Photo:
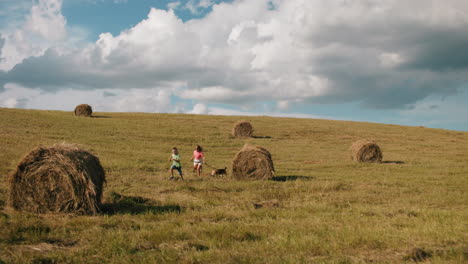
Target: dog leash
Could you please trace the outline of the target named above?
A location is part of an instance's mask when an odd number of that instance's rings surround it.
[[[217,169],[216,168],[211,166],[205,162],[204,164],[208,167],[213,169]]]

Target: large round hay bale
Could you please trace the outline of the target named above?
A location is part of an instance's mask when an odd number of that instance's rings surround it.
[[[259,180],[270,179],[275,176],[275,172],[271,155],[268,150],[264,148],[247,144],[235,155],[232,165],[232,174],[234,178],[239,179],[250,179]]]
[[[253,128],[251,124],[249,122],[245,121],[240,121],[236,123],[232,129],[232,135],[235,137],[252,137],[253,135]]]
[[[75,116],[78,116],[91,117],[92,113],[93,113],[92,108],[90,105],[86,104],[81,104],[77,106],[76,105],[74,112]]]
[[[379,163],[381,162],[383,157],[382,152],[379,146],[373,141],[365,139],[364,139],[356,141],[352,144],[351,149],[351,156],[352,160],[360,162],[372,162]]]
[[[60,144],[47,147],[38,147],[25,156],[19,163],[15,172],[9,175],[9,206],[15,209],[35,213],[54,213],[58,212],[82,214],[95,214],[99,211],[105,178],[105,173],[98,158],[86,150],[81,149],[74,145],[66,144]]]

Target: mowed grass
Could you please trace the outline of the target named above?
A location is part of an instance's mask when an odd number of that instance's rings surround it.
[[[419,260],[411,251],[416,248],[423,249],[426,261],[433,263],[467,263],[468,257],[468,133],[445,130],[354,122],[263,117],[238,117],[127,113],[96,113],[97,118],[77,118],[70,112],[0,109],[0,263],[279,263],[399,263]],[[20,159],[34,147],[62,142],[77,143],[97,154],[107,174],[104,212],[99,216],[39,215],[17,212],[5,208],[7,196],[6,175],[12,172]],[[230,169],[232,157],[246,142],[266,147],[272,154],[277,176],[275,181],[236,181],[228,177],[209,177],[209,168],[205,168],[204,177],[198,178],[192,174],[189,160],[195,144],[203,145],[209,166]],[[385,164],[358,164],[350,160],[349,148],[352,142],[362,138],[375,139],[382,148]],[[167,160],[174,145],[180,149],[186,181],[169,181],[167,169],[171,165]],[[232,124],[242,118],[253,124],[257,138],[237,139],[230,136]],[[279,207],[256,209],[253,204],[277,199]]]

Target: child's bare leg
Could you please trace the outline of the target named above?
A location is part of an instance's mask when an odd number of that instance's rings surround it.
[[[200,163],[197,167],[197,173],[200,178],[201,176],[201,167]]]

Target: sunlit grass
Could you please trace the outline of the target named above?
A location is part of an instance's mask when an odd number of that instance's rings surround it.
[[[78,118],[67,112],[0,109],[0,260],[9,263],[181,263],[399,263],[412,260],[408,255],[413,248],[421,248],[432,254],[428,260],[437,263],[462,263],[467,261],[468,247],[467,221],[468,217],[468,133],[424,128],[351,122],[261,117],[249,117],[258,138],[236,139],[229,135],[231,127],[238,117],[127,113],[96,113],[101,118]],[[34,215],[4,209],[6,199],[5,175],[13,171],[20,158],[37,145],[64,142],[79,143],[98,155],[107,173],[104,213],[98,216]],[[277,175],[276,181],[235,181],[228,177],[210,177],[196,178],[191,172],[189,159],[195,144],[205,147],[208,164],[219,168],[230,167],[235,153],[247,142],[265,147],[272,153]],[[387,164],[359,164],[351,162],[348,151],[352,142],[362,137],[378,141]],[[174,145],[180,149],[186,181],[168,181],[169,155]],[[255,209],[253,204],[275,199],[280,207]]]

